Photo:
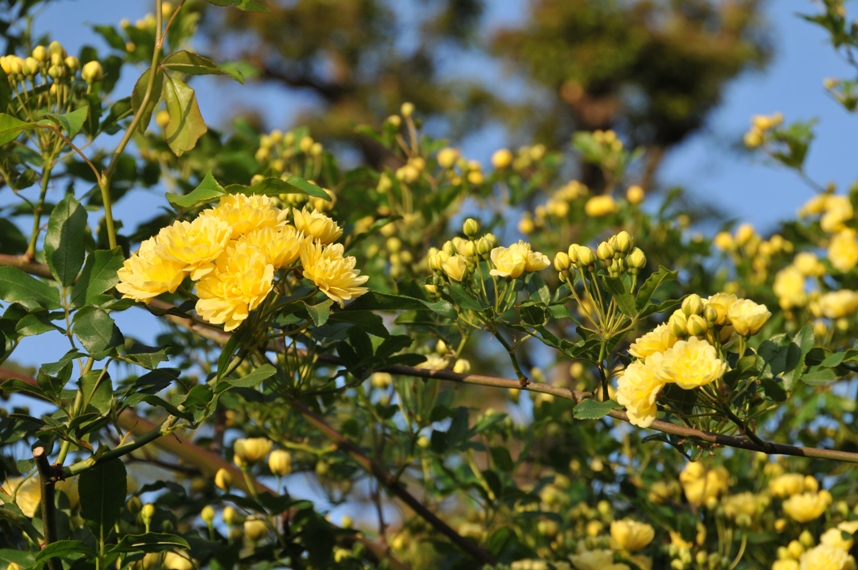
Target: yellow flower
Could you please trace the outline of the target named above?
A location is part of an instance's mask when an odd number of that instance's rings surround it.
[[[194,565],[186,551],[181,552],[183,553],[167,552],[164,557],[163,566],[168,570],[194,570]]]
[[[829,243],[827,254],[832,266],[840,272],[849,272],[858,262],[858,241],[856,241],[856,231],[852,229],[844,229],[833,236]]]
[[[496,169],[501,170],[505,169],[512,163],[513,159],[513,155],[511,151],[507,149],[499,149],[493,153],[491,160],[492,164]]]
[[[270,453],[268,464],[269,464],[269,468],[274,475],[280,476],[289,475],[292,471],[292,457],[290,453],[284,450],[276,450]]]
[[[605,549],[603,550],[597,550],[585,551],[568,557],[577,570],[629,570],[628,566],[624,564],[614,563],[614,556],[613,551]]]
[[[490,257],[495,268],[490,271],[490,275],[506,277],[517,278],[524,272],[527,262],[527,254],[522,250],[512,246],[508,248],[504,247],[498,247],[491,250]]]
[[[793,264],[805,277],[815,277],[824,275],[825,271],[825,267],[820,263],[816,255],[810,252],[800,252],[794,257]]]
[[[276,270],[291,264],[299,258],[302,243],[306,237],[294,227],[287,225],[278,228],[268,226],[255,229],[242,236],[238,241],[245,242],[258,248],[265,256],[267,261]]]
[[[311,236],[323,244],[328,244],[334,242],[342,235],[343,231],[334,220],[324,214],[317,211],[308,211],[306,207],[301,210],[293,209],[293,217],[296,229],[308,236]]]
[[[631,551],[639,550],[645,547],[652,542],[655,534],[652,526],[648,524],[639,522],[629,519],[624,519],[619,521],[612,521],[610,528],[610,533],[613,540],[621,548]]]
[[[733,247],[733,239],[732,235],[728,232],[719,232],[712,241],[715,247],[722,251],[730,251]]]
[[[735,294],[719,293],[708,297],[705,306],[712,306],[718,311],[718,317],[717,324],[725,324],[729,310],[738,299]]]
[[[825,544],[821,544],[801,554],[800,563],[800,570],[856,570],[856,560],[847,552],[839,548]]]
[[[446,258],[442,261],[441,268],[447,276],[456,281],[461,282],[463,278],[467,273],[468,267],[466,258],[461,255],[457,254]]]
[[[342,244],[333,244],[325,246],[308,238],[302,245],[300,256],[303,269],[303,276],[311,281],[325,294],[331,299],[343,306],[345,301],[358,297],[369,290],[365,287],[360,287],[370,278],[366,276],[359,276],[360,271],[354,269],[357,260],[352,256],[344,257],[344,249]]]
[[[746,223],[741,225],[736,229],[735,236],[735,240],[737,244],[742,245],[746,244],[753,239],[756,233],[752,224]]]
[[[265,458],[271,451],[273,445],[272,441],[264,437],[258,437],[256,438],[247,438],[237,439],[234,443],[234,449],[235,457],[246,464],[253,464]]]
[[[603,217],[617,212],[620,209],[618,205],[611,195],[605,195],[592,196],[585,204],[585,213],[591,217]]]
[[[834,233],[839,231],[844,228],[844,222],[853,218],[854,214],[853,207],[848,196],[838,195],[830,195],[825,203],[825,212],[820,221],[820,225],[823,231],[830,233]]]
[[[800,570],[799,562],[795,560],[791,559],[783,559],[777,560],[772,564],[771,570]]]
[[[629,353],[638,358],[645,358],[655,353],[662,353],[673,346],[677,342],[677,338],[671,334],[666,323],[659,325],[652,331],[637,339],[629,348]]]
[[[722,505],[726,516],[734,519],[741,514],[748,517],[754,517],[757,513],[761,502],[756,494],[749,492],[745,492],[727,496],[723,498]]]
[[[780,271],[776,274],[772,289],[779,299],[779,304],[781,308],[787,310],[793,307],[801,307],[806,303],[807,297],[804,290],[805,276],[801,270],[794,265],[790,265]]]
[[[25,480],[19,477],[15,477],[7,479],[0,488],[5,494],[15,497],[15,502],[24,515],[30,518],[34,517],[41,500],[41,490],[39,484],[38,476],[32,476]]]
[[[617,402],[625,407],[631,424],[641,427],[648,427],[654,421],[657,411],[656,400],[665,383],[656,377],[655,371],[659,368],[662,358],[662,353],[653,353],[643,361],[639,360],[632,362],[618,379]]]
[[[727,490],[729,475],[724,467],[719,466],[712,469],[708,469],[698,462],[692,462],[687,464],[678,477],[688,500],[693,506],[708,503],[710,499],[715,499],[718,495]]]
[[[821,296],[818,300],[819,311],[823,317],[834,319],[842,318],[858,311],[858,292],[844,289],[839,291],[827,293]]]
[[[714,347],[706,341],[691,336],[687,341],[679,341],[664,353],[660,364],[655,371],[656,377],[663,382],[669,382],[676,383],[680,388],[691,389],[711,383],[721,377],[726,370],[726,362],[719,358]]]
[[[645,197],[644,189],[637,185],[633,185],[628,188],[626,193],[626,197],[629,203],[636,205],[642,203]]]
[[[780,497],[790,496],[795,494],[802,493],[805,489],[805,479],[802,475],[794,473],[787,473],[774,478],[769,483],[769,491],[774,495]]]
[[[117,291],[123,294],[123,298],[128,298],[144,302],[164,292],[174,292],[181,283],[185,276],[185,264],[164,259],[156,253],[156,241],[153,237],[141,243],[139,250],[124,262],[124,266],[117,271],[119,282],[116,286]]]
[[[236,239],[244,234],[261,227],[275,227],[281,224],[281,218],[283,214],[274,204],[273,200],[269,196],[259,195],[230,194],[221,197],[219,204],[215,207],[202,213],[201,216],[211,216],[226,222],[232,229],[231,239]]]
[[[820,537],[820,543],[829,545],[843,550],[848,552],[852,547],[854,543],[854,536],[847,539],[843,539],[843,534],[846,533],[853,536],[858,529],[858,521],[849,521],[847,522],[841,522],[837,527],[829,529]]]
[[[728,310],[728,319],[737,333],[743,336],[749,336],[757,333],[767,321],[771,315],[766,306],[747,299],[741,299],[734,303]]]
[[[243,526],[245,536],[250,540],[254,542],[264,538],[268,533],[268,526],[265,521],[260,519],[251,517],[244,521]]]
[[[820,194],[813,197],[800,208],[798,212],[799,217],[806,217],[821,214],[826,211],[826,205],[830,195],[828,194]]]
[[[224,324],[224,330],[231,331],[238,327],[265,298],[272,289],[273,283],[274,268],[260,249],[247,243],[235,242],[216,260],[216,269],[198,282],[196,289],[199,299],[196,304],[196,311],[205,320],[213,324]]]
[[[793,495],[784,501],[782,505],[785,513],[791,518],[799,522],[804,523],[814,520],[823,514],[825,510],[830,503],[830,494],[824,490],[820,492],[808,492]]]
[[[211,216],[200,216],[192,222],[178,222],[161,229],[156,239],[157,244],[155,251],[159,257],[168,261],[184,265],[192,280],[197,281],[214,269],[213,261],[224,251],[231,237],[231,228],[227,223]]]

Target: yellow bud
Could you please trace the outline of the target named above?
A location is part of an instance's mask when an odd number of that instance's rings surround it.
[[[492,154],[491,161],[493,166],[498,170],[503,170],[510,166],[513,160],[513,155],[511,151],[507,149],[499,149]]]
[[[415,108],[413,104],[409,102],[406,102],[401,105],[400,112],[402,116],[407,118],[411,116],[414,112]]]
[[[819,487],[817,480],[812,476],[809,475],[804,477],[804,492],[816,492]]]
[[[103,70],[101,65],[97,60],[93,60],[84,65],[81,74],[82,79],[89,84],[96,82],[102,79],[103,75]]]
[[[747,243],[754,237],[755,233],[754,229],[752,225],[747,223],[741,225],[737,228],[735,236],[735,240],[739,246],[743,245]]]
[[[238,524],[242,521],[241,515],[231,506],[226,506],[222,513],[224,522],[228,525],[231,526]]]
[[[620,253],[625,254],[629,253],[633,249],[634,245],[634,239],[627,231],[623,230],[615,236],[617,245],[617,249]]]
[[[467,181],[474,185],[478,185],[483,184],[485,180],[484,175],[479,170],[474,170],[467,173]]]
[[[687,334],[687,318],[685,314],[680,311],[675,311],[668,321],[668,327],[672,335],[678,338],[684,338]]]
[[[459,358],[456,361],[453,368],[453,372],[460,374],[467,374],[470,372],[471,368],[470,362],[468,360]]]
[[[708,329],[708,323],[703,317],[697,314],[693,314],[688,317],[687,322],[686,329],[689,335],[698,336],[705,334]]]
[[[258,462],[267,456],[271,450],[273,442],[264,437],[259,437],[255,438],[244,438],[236,440],[234,444],[234,449],[236,465],[240,461],[244,463],[251,464]]]
[[[604,261],[608,261],[612,259],[614,254],[614,250],[608,242],[603,241],[599,245],[597,249],[596,254],[598,258]],[[579,254],[580,257],[580,251]]]
[[[424,435],[421,435],[416,442],[419,448],[425,449],[428,448],[431,444],[431,442],[429,438]]]
[[[839,80],[836,78],[827,78],[825,79],[824,80],[824,84],[825,88],[830,90],[834,88],[839,84]]]
[[[137,514],[137,513],[141,512],[143,506],[141,501],[139,497],[133,495],[126,503],[126,507],[129,512],[133,514]]]
[[[455,148],[447,147],[440,150],[437,155],[438,164],[443,168],[448,169],[452,168],[460,156],[460,151]]]
[[[215,485],[220,489],[228,493],[232,484],[232,477],[230,472],[224,468],[220,468],[215,475]]]
[[[635,274],[646,266],[646,257],[642,250],[636,247],[635,247],[625,260],[629,268],[629,273]]]
[[[804,546],[800,542],[793,540],[787,545],[787,550],[790,556],[795,559],[799,559],[805,550]]]
[[[523,234],[527,235],[531,234],[535,230],[535,226],[532,218],[527,212],[519,222],[518,227],[519,231]]]
[[[628,202],[634,205],[642,203],[645,197],[645,192],[641,187],[637,185],[633,185],[628,188],[626,195]]]
[[[200,516],[203,521],[207,526],[211,526],[213,521],[215,517],[215,510],[212,506],[208,505],[201,510]]]
[[[67,68],[74,72],[80,67],[80,63],[77,57],[69,56],[65,58],[64,62]]]
[[[704,307],[703,302],[699,295],[692,293],[684,299],[681,306],[683,313],[687,316],[702,314]]]
[[[563,252],[559,252],[555,255],[554,262],[554,267],[558,272],[562,272],[568,270],[570,266],[570,259],[567,253]]]
[[[398,129],[401,125],[401,117],[397,115],[390,115],[386,120],[386,122]]]
[[[146,523],[150,521],[154,515],[156,510],[155,506],[151,503],[146,503],[142,508],[140,512],[142,520]]]
[[[166,128],[170,122],[170,115],[166,110],[162,110],[155,114],[155,121],[156,125],[162,129]]]
[[[468,237],[473,237],[479,232],[480,228],[480,223],[476,220],[472,218],[467,218],[463,224],[463,233]]]
[[[51,54],[58,54],[64,57],[66,53],[64,48],[62,46],[58,41],[52,41],[48,48]]]
[[[799,537],[799,542],[803,545],[808,548],[814,546],[815,540],[813,536],[809,531],[805,529],[802,532]]]
[[[36,59],[37,61],[42,62],[46,61],[48,57],[48,52],[45,47],[40,45],[35,47],[32,53],[32,57]]]
[[[323,146],[320,142],[315,142],[310,148],[310,154],[315,157],[321,156],[323,152]]]
[[[243,527],[245,536],[250,540],[254,542],[263,538],[268,534],[268,526],[265,521],[254,518],[250,518],[245,521]]]
[[[354,523],[352,518],[347,515],[342,517],[341,522],[340,524],[343,529],[348,529],[352,528]]]
[[[292,471],[292,457],[290,453],[284,450],[275,450],[270,453],[268,462],[269,468],[274,475],[279,476],[289,475]]]
[[[775,530],[780,533],[784,531],[787,526],[787,522],[784,518],[780,518],[776,520],[775,519],[774,526]]]
[[[585,267],[591,267],[595,265],[597,257],[594,251],[590,248],[586,246],[578,246],[577,250],[578,262],[580,266]],[[571,260],[571,254],[570,257]]]
[[[541,144],[536,144],[530,148],[529,153],[528,153],[531,160],[535,162],[540,160],[544,157],[546,150],[545,145]]]
[[[308,153],[310,152],[315,141],[309,136],[304,136],[299,143],[299,149],[304,153]]]

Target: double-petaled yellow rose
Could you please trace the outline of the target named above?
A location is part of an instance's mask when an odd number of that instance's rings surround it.
[[[784,501],[782,505],[785,513],[794,520],[801,523],[805,523],[816,519],[822,515],[831,503],[831,494],[824,490],[817,492],[807,492],[793,495]]]
[[[231,227],[231,238],[235,239],[255,229],[263,227],[275,227],[281,225],[285,213],[275,206],[271,198],[264,195],[229,194],[222,197],[218,205],[202,213],[201,216],[212,216],[225,222]]]
[[[312,241],[308,237],[302,245],[300,256],[304,277],[312,281],[329,298],[343,306],[345,301],[355,298],[366,293],[368,289],[362,286],[370,277],[360,275],[360,271],[355,269],[356,259],[352,256],[344,256],[344,249],[342,244],[323,245],[320,241]]]
[[[490,275],[505,277],[518,278],[525,272],[533,272],[542,270],[552,265],[547,256],[539,252],[532,251],[529,243],[520,241],[508,247],[497,247],[491,250],[490,256],[494,269],[490,270]]]
[[[742,299],[735,302],[728,311],[728,318],[731,324],[737,333],[743,336],[750,336],[757,333],[772,315],[765,305],[759,304],[747,299]]]
[[[307,236],[311,236],[320,242],[324,245],[332,243],[342,235],[343,231],[334,220],[322,213],[317,211],[308,211],[306,207],[301,210],[293,209],[293,218],[296,229]]]
[[[656,371],[659,367],[663,357],[661,353],[650,354],[645,360],[636,360],[629,365],[618,379],[617,402],[625,407],[630,423],[639,427],[649,427],[654,420],[657,412],[656,401],[665,383],[656,376]]]
[[[837,547],[825,544],[820,544],[802,554],[799,561],[799,566],[800,570],[856,570],[856,560],[846,551]]]
[[[231,238],[232,230],[227,223],[215,217],[209,216],[200,216],[192,222],[185,221],[174,223],[160,230],[156,238],[157,244],[155,251],[158,256],[166,261],[183,264],[192,280],[199,280],[214,269],[213,261],[223,252]]]
[[[840,272],[848,272],[858,264],[858,240],[856,240],[856,231],[850,228],[841,231],[834,235],[830,241],[827,252],[832,266]]]
[[[677,338],[672,335],[667,324],[665,323],[659,325],[652,331],[637,339],[629,348],[629,353],[638,358],[645,358],[655,353],[662,353],[673,346],[677,342]]]
[[[664,352],[663,357],[655,371],[657,378],[663,382],[671,382],[686,390],[706,385],[720,378],[726,370],[726,362],[719,358],[714,347],[706,341],[692,337],[687,340],[678,341],[671,348]]]
[[[147,302],[152,298],[162,293],[167,292],[174,293],[186,275],[184,263],[166,259],[158,255],[156,251],[157,242],[154,237],[142,242],[138,251],[125,260],[123,267],[118,270],[117,274],[119,281],[115,288],[126,298]]]

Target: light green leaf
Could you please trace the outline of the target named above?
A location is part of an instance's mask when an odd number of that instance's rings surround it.
[[[145,133],[150,121],[154,109],[163,91],[163,84],[164,74],[162,70],[158,69],[155,76],[153,89],[150,98],[142,112],[141,119],[138,124],[138,129],[141,134]],[[149,80],[149,75],[151,70],[147,69],[138,80],[133,89],[131,99],[131,105],[135,115],[141,110]]]
[[[334,301],[328,299],[316,305],[310,305],[304,302],[304,305],[316,326],[321,326],[326,323],[330,314],[330,309]]]
[[[265,0],[233,0],[233,4],[238,8],[245,11],[254,12],[267,13],[269,10],[264,1]]]
[[[253,388],[263,381],[272,376],[276,373],[276,369],[271,364],[264,364],[249,374],[241,378],[234,378],[230,377],[221,379],[217,387],[216,392],[220,392],[226,389],[235,387],[238,388]]]
[[[63,114],[46,113],[43,115],[58,123],[63,129],[66,135],[69,139],[73,139],[83,126],[87,118],[89,111],[89,105],[85,105],[73,111]]]
[[[111,533],[124,503],[127,489],[126,484],[126,470],[121,460],[115,459],[100,464],[93,468],[85,471],[80,475],[78,485],[81,509],[80,514],[87,522],[90,529],[97,540],[104,541]]]
[[[622,409],[622,406],[615,402],[610,400],[601,403],[591,399],[587,399],[582,401],[573,408],[573,416],[577,419],[592,420],[601,418],[605,416],[612,410]]]
[[[73,304],[78,307],[93,302],[96,298],[113,287],[119,280],[117,272],[124,264],[124,256],[121,248],[117,247],[110,250],[95,250],[89,257],[79,278],[73,287],[71,296]]]
[[[286,181],[272,177],[266,178],[259,182],[251,186],[244,186],[236,184],[227,186],[225,190],[229,193],[236,194],[254,195],[259,194],[271,196],[277,196],[281,194],[294,194],[298,193],[308,195],[328,201],[331,200],[330,196],[324,189],[301,178],[296,176],[290,176]]]
[[[205,123],[199,109],[194,90],[181,81],[165,74],[162,94],[170,119],[165,129],[165,135],[168,146],[178,156],[189,150],[193,149],[197,141],[207,130]]]
[[[64,198],[55,206],[50,217],[44,245],[45,256],[52,274],[58,282],[65,286],[71,285],[84,262],[85,256],[84,240],[87,227],[87,212],[71,194],[66,194]]]
[[[607,276],[605,279],[606,286],[622,312],[627,316],[632,319],[636,318],[637,312],[635,305],[635,300],[629,292],[623,280],[618,277]]]
[[[0,267],[0,299],[10,303],[16,302],[31,310],[37,308],[56,309],[60,307],[58,291],[54,288],[14,267]]]
[[[34,126],[36,123],[24,122],[8,114],[0,113],[0,146],[4,145],[15,140],[23,131]]]
[[[163,60],[162,66],[169,70],[188,75],[226,75],[243,84],[244,80],[243,76],[236,71],[222,68],[209,58],[184,50],[180,50],[170,55]]]
[[[90,354],[97,355],[111,348],[116,346],[122,342],[122,335],[116,327],[114,321],[106,311],[100,307],[86,306],[75,314],[73,330],[75,335]]]
[[[199,185],[190,193],[182,196],[178,196],[170,193],[166,194],[168,201],[172,204],[181,208],[188,209],[217,199],[227,193],[224,189],[214,178],[209,171]]]
[[[50,559],[55,558],[67,559],[71,554],[82,554],[92,557],[96,555],[95,551],[88,547],[81,540],[59,540],[46,546],[35,555],[35,565],[40,565]]]

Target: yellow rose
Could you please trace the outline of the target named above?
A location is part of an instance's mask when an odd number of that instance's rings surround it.
[[[652,542],[655,533],[653,527],[648,524],[639,522],[629,519],[624,519],[619,521],[612,521],[610,528],[610,533],[613,540],[620,548],[631,551],[639,550],[645,547]]]
[[[679,387],[687,390],[708,384],[723,376],[726,369],[726,362],[719,358],[714,347],[706,341],[691,336],[687,341],[679,341],[664,353],[659,366],[655,370],[656,377],[663,382],[669,382],[676,383]]]
[[[774,495],[780,497],[784,497],[796,494],[801,493],[805,490],[805,479],[802,475],[794,473],[787,473],[774,478],[769,483],[769,491]]]
[[[167,260],[159,256],[156,252],[157,243],[154,237],[142,242],[138,251],[125,260],[123,267],[118,270],[117,274],[119,281],[115,288],[126,298],[147,302],[152,298],[162,293],[167,292],[173,293],[178,287],[186,275],[184,263]]]
[[[603,550],[594,550],[581,552],[581,553],[569,556],[572,563],[577,570],[628,570],[628,566],[624,564],[615,564],[613,551],[605,549]]]
[[[713,499],[723,492],[727,490],[729,475],[726,469],[720,466],[708,470],[699,462],[689,462],[679,475],[680,483],[689,502],[694,505],[700,505],[706,503],[709,499]]]
[[[794,265],[790,265],[777,273],[773,285],[773,292],[779,297],[779,304],[782,309],[787,310],[794,307],[801,307],[807,302],[807,296],[804,291],[805,275]]]
[[[827,253],[832,266],[840,272],[849,272],[858,262],[858,241],[856,241],[856,232],[852,229],[844,229],[833,236],[829,243]]]
[[[671,334],[666,323],[662,323],[650,332],[637,339],[629,348],[629,353],[638,358],[645,358],[655,353],[662,353],[673,346],[677,342],[677,338]]]
[[[757,333],[767,321],[771,315],[765,305],[758,304],[748,299],[741,299],[736,302],[729,308],[727,316],[731,324],[737,333],[743,336],[750,336]]]
[[[177,222],[167,227],[161,229],[156,239],[157,243],[155,250],[157,256],[168,261],[184,265],[192,280],[197,281],[214,269],[213,261],[224,251],[231,237],[231,227],[223,221],[211,216],[200,216],[192,222]]]
[[[849,290],[841,290],[834,292],[827,293],[818,298],[818,310],[821,315],[827,318],[836,319],[848,316],[858,311],[858,292]]]
[[[262,195],[229,194],[222,197],[218,205],[202,213],[200,217],[209,216],[214,217],[227,223],[232,229],[231,239],[236,239],[242,235],[260,227],[275,227],[282,224],[281,218],[286,214],[276,207],[270,197]]]
[[[828,194],[820,194],[812,198],[801,207],[798,212],[798,217],[806,217],[821,214],[826,211],[826,205],[830,195]]]
[[[825,271],[825,267],[820,263],[816,255],[810,252],[800,252],[794,257],[793,264],[804,276],[811,277],[816,277],[824,275]]]
[[[527,254],[524,250],[512,246],[508,248],[504,247],[497,247],[491,250],[490,257],[495,268],[490,271],[491,275],[504,277],[517,278],[524,272],[527,265]]]
[[[825,203],[825,212],[820,221],[820,225],[822,230],[828,233],[834,233],[844,229],[844,222],[853,218],[854,214],[852,205],[848,196],[838,195],[830,195]]]
[[[306,207],[301,210],[293,209],[293,218],[296,229],[307,236],[311,236],[325,245],[334,242],[342,235],[343,231],[336,222],[326,215],[317,211],[308,211]]]
[[[305,235],[292,226],[286,225],[278,228],[268,226],[255,229],[243,235],[239,240],[259,248],[265,256],[267,261],[277,270],[293,263],[299,258],[301,247],[305,239]]]
[[[40,503],[41,499],[41,491],[38,476],[32,476],[25,480],[19,477],[10,478],[5,481],[0,489],[9,496],[13,496],[18,507],[26,517],[33,518]]]
[[[800,570],[856,570],[856,562],[854,558],[845,551],[839,548],[825,544],[821,544],[801,554],[800,563]]]
[[[728,517],[735,519],[737,516],[742,515],[749,517],[754,517],[757,513],[761,502],[756,494],[748,492],[741,493],[724,497],[722,501],[722,506],[724,510],[724,514]]]
[[[777,560],[772,564],[772,570],[800,570],[800,567],[798,561],[791,559],[783,559]]]
[[[799,522],[804,523],[814,520],[822,515],[830,503],[830,494],[825,491],[819,492],[807,492],[793,495],[784,501],[782,505],[785,513],[791,518]]]
[[[730,308],[738,299],[735,294],[718,293],[709,297],[708,298],[704,305],[707,306],[713,306],[716,310],[718,314],[718,318],[715,324],[725,324],[727,321],[727,315]]]
[[[280,476],[284,476],[290,474],[292,471],[292,456],[288,451],[282,450],[275,450],[270,453],[268,464],[273,475]]]
[[[370,277],[360,275],[360,271],[355,269],[356,259],[352,256],[344,257],[344,249],[341,243],[324,246],[319,241],[311,241],[309,237],[302,245],[300,256],[303,269],[303,276],[311,281],[325,294],[331,299],[343,306],[345,301],[361,296],[369,290],[365,287],[361,287]]]
[[[198,314],[206,321],[213,324],[224,324],[224,331],[231,331],[238,327],[265,298],[271,290],[273,285],[274,267],[268,262],[264,253],[259,248],[241,241],[232,243],[216,261],[216,269],[198,282],[196,289],[198,300],[195,307]]]
[[[843,539],[843,534],[846,533],[853,536],[858,529],[858,521],[849,521],[847,522],[841,522],[837,527],[829,529],[820,537],[820,543],[829,545],[843,550],[848,552],[852,547],[854,543],[854,536],[847,539]]]
[[[639,427],[649,427],[655,419],[657,411],[656,400],[665,383],[656,376],[655,372],[658,368],[662,359],[662,353],[654,353],[647,357],[645,361],[639,360],[632,362],[618,379],[617,402],[625,407],[630,423]]]
[[[261,460],[270,453],[273,443],[272,441],[264,437],[259,437],[255,438],[244,438],[236,440],[233,447],[235,456],[247,464],[252,464]]]
[[[620,209],[618,205],[611,195],[598,195],[590,198],[585,205],[585,213],[591,217],[603,217],[617,212]]]

